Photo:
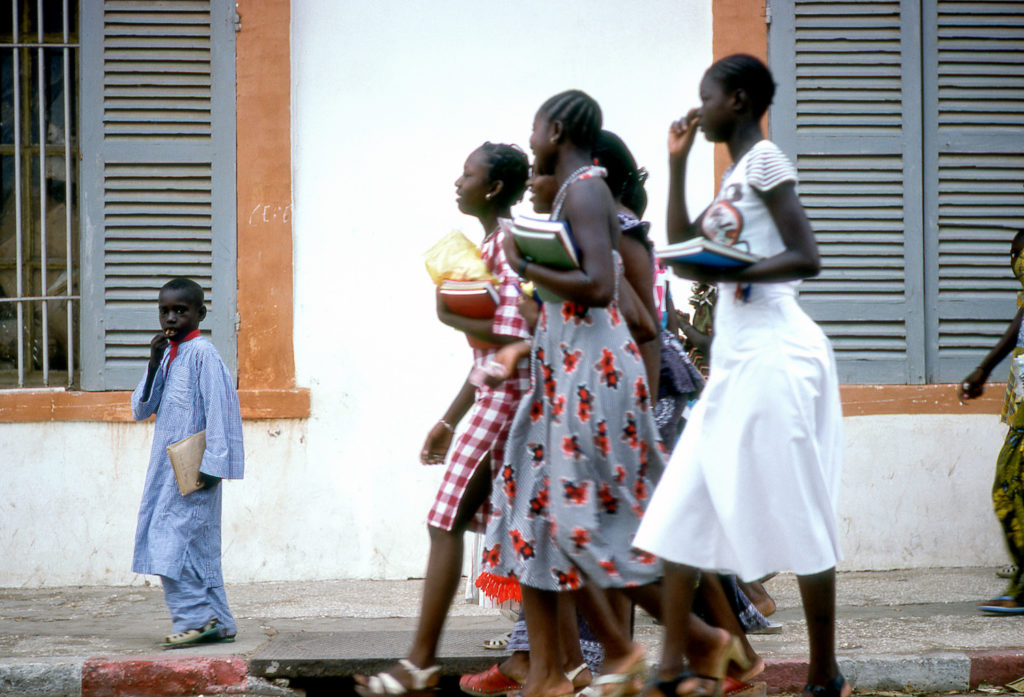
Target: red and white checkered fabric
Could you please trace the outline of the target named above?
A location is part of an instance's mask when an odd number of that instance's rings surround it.
[[[486,455],[490,452],[492,474],[499,471],[503,461],[505,444],[514,414],[523,395],[529,386],[529,368],[524,359],[516,375],[496,388],[482,387],[477,389],[476,400],[468,415],[468,427],[457,436],[444,477],[428,516],[428,525],[450,531],[470,479]],[[495,313],[493,333],[529,340],[531,333],[516,306],[520,294],[518,277],[508,265],[502,246],[503,233],[500,229],[482,244],[482,256],[488,267],[499,280],[499,305]],[[486,501],[470,524],[469,530],[481,532],[485,531],[490,508]],[[496,352],[496,348],[474,349],[474,364],[483,366]]]

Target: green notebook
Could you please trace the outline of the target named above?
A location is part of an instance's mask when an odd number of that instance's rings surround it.
[[[569,270],[579,268],[579,263],[567,222],[560,220],[539,219],[526,216],[517,216],[513,219],[499,218],[499,224],[505,233],[512,236],[521,254],[530,262],[560,270]],[[538,297],[545,302],[562,302],[564,299],[537,283],[536,287]]]

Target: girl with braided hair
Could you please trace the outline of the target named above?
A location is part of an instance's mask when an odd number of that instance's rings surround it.
[[[505,442],[513,416],[529,380],[524,360],[502,385],[474,387],[467,378],[448,410],[429,432],[421,452],[422,464],[444,463],[458,423],[469,412],[469,426],[458,436],[436,499],[428,515],[430,549],[423,594],[422,608],[412,646],[406,657],[388,671],[371,676],[356,676],[357,690],[363,696],[396,695],[437,688],[440,668],[434,663],[442,628],[461,576],[464,532],[468,529],[482,532],[486,525],[490,490],[494,472],[501,468]],[[483,229],[482,258],[498,282],[499,304],[492,318],[469,318],[450,312],[439,293],[436,308],[440,320],[474,339],[473,368],[482,368],[493,358],[499,347],[530,337],[530,331],[517,308],[519,281],[504,255],[504,235],[498,225],[498,217],[510,217],[510,207],[522,198],[529,170],[526,154],[516,146],[486,143],[470,154],[455,185],[459,210],[478,219]]]
[[[820,261],[814,235],[796,192],[796,170],[776,146],[763,138],[760,121],[774,96],[772,75],[759,59],[739,54],[715,62],[700,83],[701,106],[670,126],[669,138],[670,174],[668,237],[673,243],[702,234],[725,244],[741,242],[763,259],[737,271],[720,271],[673,263],[674,271],[686,278],[717,282],[719,290],[709,378],[640,527],[634,544],[665,560],[663,607],[666,628],[658,679],[648,687],[648,697],[719,696],[735,643],[724,632],[713,642],[695,640],[685,622],[702,569],[731,572],[748,581],[785,568],[797,573],[811,643],[806,697],[846,697],[850,691],[835,659],[835,564],[841,558],[836,520],[842,453],[841,412],[834,358],[827,338],[796,302],[798,280],[818,274]],[[710,141],[726,143],[733,160],[714,202],[695,222],[688,219],[683,188],[686,161],[698,126]]]
[[[530,666],[521,692],[528,697],[554,697],[573,694],[573,685],[564,673],[558,609],[570,596],[606,650],[602,673],[588,688],[593,694],[614,697],[639,690],[638,679],[645,669],[644,648],[632,642],[601,589],[623,590],[657,614],[659,565],[655,557],[634,551],[631,543],[650,494],[663,466],[662,449],[652,414],[651,396],[642,357],[625,321],[626,303],[636,302],[625,281],[619,252],[620,228],[616,203],[591,155],[602,126],[600,108],[592,98],[576,89],[556,95],[540,106],[530,140],[536,174],[554,174],[560,185],[552,209],[552,219],[566,220],[579,253],[580,267],[565,272],[525,260],[511,240],[506,241],[505,254],[518,273],[564,300],[544,303],[531,346],[531,385],[516,414],[506,450],[505,464],[492,493],[492,515],[484,551],[485,583],[493,589],[503,583],[520,586],[530,642]]]

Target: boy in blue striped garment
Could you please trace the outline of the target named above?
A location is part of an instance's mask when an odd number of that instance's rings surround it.
[[[233,641],[238,628],[227,604],[221,569],[221,479],[241,479],[245,471],[240,410],[233,379],[213,345],[199,334],[199,324],[206,316],[203,289],[188,278],[174,278],[161,288],[158,304],[161,333],[153,337],[147,372],[132,395],[133,418],[143,420],[156,413],[155,431],[145,486],[139,511],[132,571],[160,576],[174,631],[163,639],[163,648],[176,648],[212,641]],[[203,487],[182,497],[165,448],[169,445],[205,429],[206,445],[200,470]]]

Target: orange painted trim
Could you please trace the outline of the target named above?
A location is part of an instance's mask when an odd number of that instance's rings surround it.
[[[130,408],[131,392],[125,391],[103,392],[91,392],[56,389],[18,389],[0,391],[0,423],[14,423],[64,421],[121,422],[133,422]],[[310,414],[310,390],[302,388],[295,388],[287,390],[238,390],[243,420],[307,418]]]
[[[767,65],[768,41],[768,27],[765,0],[712,0],[712,41],[713,61],[737,53],[745,53],[761,58]],[[732,163],[726,146],[720,143],[715,145],[714,154],[715,182],[720,182],[725,171]],[[767,127],[768,115],[766,114],[762,123],[763,132],[768,133]]]
[[[250,390],[239,390],[239,397],[243,420],[268,419],[286,419],[309,418],[311,411],[311,397],[309,388],[292,388],[275,390],[268,389]]]
[[[989,383],[981,397],[961,403],[957,395],[958,384],[910,385],[844,385],[840,387],[840,392],[844,416],[888,415],[893,414],[1000,414],[1005,390],[1005,383]]]
[[[292,222],[290,52],[290,0],[238,0],[237,7],[242,26],[236,38],[236,83],[237,277],[238,283],[237,306],[241,321],[237,337],[239,389],[289,390],[294,387],[293,319],[293,241]]]
[[[956,394],[957,384],[923,385],[842,385],[840,389],[844,416],[944,414],[1000,414],[1006,383],[990,383],[980,398],[961,404]],[[19,389],[0,391],[0,423],[23,422],[72,421],[130,422],[130,392],[87,392],[56,389]],[[238,390],[244,420],[308,418],[310,414],[310,390],[303,388],[275,390]]]

